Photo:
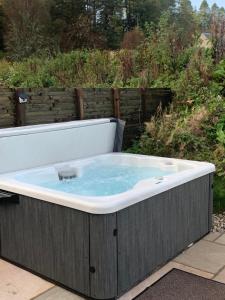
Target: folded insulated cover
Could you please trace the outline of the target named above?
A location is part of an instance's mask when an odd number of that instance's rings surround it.
[[[122,145],[122,140],[124,123],[118,119],[100,119],[68,122],[20,127],[4,129],[0,129],[0,174],[25,169],[32,168],[55,163],[89,157],[108,153],[121,151]]]

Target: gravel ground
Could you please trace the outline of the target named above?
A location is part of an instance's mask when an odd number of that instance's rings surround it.
[[[225,232],[225,211],[224,213],[218,214],[214,214],[213,217],[213,232]]]

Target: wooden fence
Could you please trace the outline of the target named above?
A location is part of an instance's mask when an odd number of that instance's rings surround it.
[[[164,108],[172,101],[172,94],[170,89],[116,89],[100,89],[86,88],[82,89],[74,88],[22,89],[12,89],[0,88],[0,128],[48,123],[107,117],[117,117],[126,120],[127,124],[125,132],[125,137],[126,145],[130,145],[132,140],[138,137],[143,127],[144,122],[150,119],[160,105]],[[19,97],[21,93],[27,94],[27,103],[19,104]]]

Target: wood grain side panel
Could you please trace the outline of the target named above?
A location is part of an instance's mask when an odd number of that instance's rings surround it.
[[[89,295],[89,218],[88,214],[64,207],[52,204],[26,197],[20,195],[20,204],[7,206],[1,208],[2,212],[1,229],[2,249],[1,256],[45,276],[81,293]]]
[[[213,226],[213,215],[212,217],[213,213],[213,183],[214,175],[213,173],[208,176],[210,176],[209,185],[209,230],[210,232]]]
[[[177,255],[191,243],[199,239],[208,232],[209,223],[209,176],[207,175],[158,195],[118,212],[118,289],[120,294],[130,288],[136,283],[143,279],[155,269]]]
[[[116,214],[111,214],[107,215],[90,215],[90,265],[94,272],[90,273],[91,297],[99,299],[107,299],[114,298],[117,294],[117,238],[115,230],[117,226]]]

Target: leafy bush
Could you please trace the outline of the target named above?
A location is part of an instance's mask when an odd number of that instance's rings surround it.
[[[144,40],[144,34],[140,28],[136,27],[131,31],[129,31],[124,34],[123,40],[121,44],[121,48],[126,49],[131,49],[129,50],[136,49]]]
[[[225,189],[224,178],[222,177],[215,176],[214,179],[214,210],[217,212],[223,212],[225,209],[224,197],[225,195]]]

